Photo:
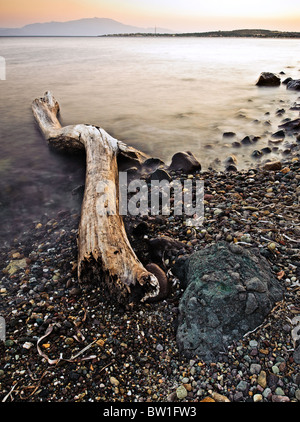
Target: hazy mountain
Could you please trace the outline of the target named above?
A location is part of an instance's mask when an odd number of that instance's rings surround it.
[[[58,22],[36,23],[27,25],[21,28],[0,28],[0,36],[91,36],[115,34],[142,33],[147,33],[154,32],[155,28],[143,28],[126,25],[111,19],[103,18],[88,18],[64,22]],[[157,28],[157,33],[172,33],[169,30],[161,28]]]

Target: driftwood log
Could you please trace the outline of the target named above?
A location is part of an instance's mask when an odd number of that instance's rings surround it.
[[[143,301],[159,295],[159,283],[157,277],[152,273],[146,270],[137,257],[129,243],[122,218],[119,214],[119,188],[118,165],[119,159],[143,162],[148,157],[141,152],[112,137],[103,129],[92,125],[79,124],[62,127],[58,119],[59,105],[51,93],[47,91],[42,98],[35,99],[32,104],[33,114],[48,144],[57,150],[73,152],[86,150],[86,175],[85,188],[78,234],[78,278],[80,282],[95,282],[104,283],[104,290],[120,302]]]

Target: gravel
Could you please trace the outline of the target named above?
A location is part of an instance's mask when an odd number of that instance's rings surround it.
[[[298,147],[286,157],[281,170],[272,171],[256,168],[235,172],[219,172],[212,170],[194,173],[194,179],[205,179],[205,220],[203,226],[195,230],[186,227],[181,216],[150,216],[125,219],[129,238],[137,254],[144,264],[150,262],[149,240],[165,235],[182,243],[182,249],[167,250],[161,255],[159,264],[167,273],[177,260],[188,256],[194,251],[221,240],[251,248],[257,246],[271,264],[274,274],[285,289],[284,300],[276,304],[262,325],[228,347],[215,362],[204,363],[196,356],[189,360],[179,355],[176,343],[176,328],[179,302],[182,292],[179,281],[174,278],[172,292],[166,300],[158,303],[123,306],[104,300],[103,285],[79,285],[77,281],[77,253],[76,240],[79,216],[62,210],[55,219],[49,219],[46,215],[26,227],[20,236],[0,248],[1,271],[0,275],[1,315],[6,321],[6,339],[0,343],[0,397],[1,401],[30,402],[167,402],[233,401],[252,402],[295,402],[300,400],[299,343],[291,334],[295,326],[293,320],[300,312],[299,201],[300,164]],[[130,230],[141,222],[145,223],[142,235]],[[177,172],[169,172],[173,179],[187,177]]]

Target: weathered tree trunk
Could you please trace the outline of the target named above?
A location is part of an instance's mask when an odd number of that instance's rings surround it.
[[[46,92],[42,98],[33,101],[32,108],[35,118],[47,141],[55,149],[73,152],[82,150],[86,151],[86,176],[85,189],[78,235],[78,277],[80,282],[98,282],[105,283],[105,289],[116,299],[121,302],[136,300],[144,301],[149,297],[155,297],[159,292],[159,286],[157,278],[143,267],[133,250],[128,240],[122,218],[119,214],[119,183],[117,157],[141,162],[148,158],[142,153],[113,138],[101,128],[83,124],[61,127],[57,115],[59,111],[59,104],[50,92]]]

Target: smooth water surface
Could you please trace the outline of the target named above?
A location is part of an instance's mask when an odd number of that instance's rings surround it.
[[[289,76],[296,79],[300,77],[300,40],[212,38],[140,38],[0,38],[0,55],[6,60],[6,81],[0,81],[1,100],[0,105],[0,197],[2,234],[8,235],[13,228],[20,230],[25,221],[32,219],[39,220],[40,215],[75,206],[75,197],[70,192],[85,180],[82,160],[61,156],[50,151],[35,124],[31,110],[31,101],[49,89],[60,103],[62,124],[92,123],[102,127],[115,137],[169,163],[173,154],[181,150],[190,150],[196,155],[204,169],[213,166],[224,170],[223,160],[232,153],[238,157],[238,168],[247,168],[253,164],[250,147],[234,150],[231,146],[232,141],[222,137],[225,131],[235,131],[237,142],[248,134],[262,137],[255,148],[266,146],[270,134],[275,131],[284,117],[296,118],[298,113],[289,109],[297,99],[299,94],[286,90],[284,84],[277,88],[259,88],[254,85],[261,71],[284,72],[282,80]],[[284,109],[284,114],[275,114],[279,109]]]

